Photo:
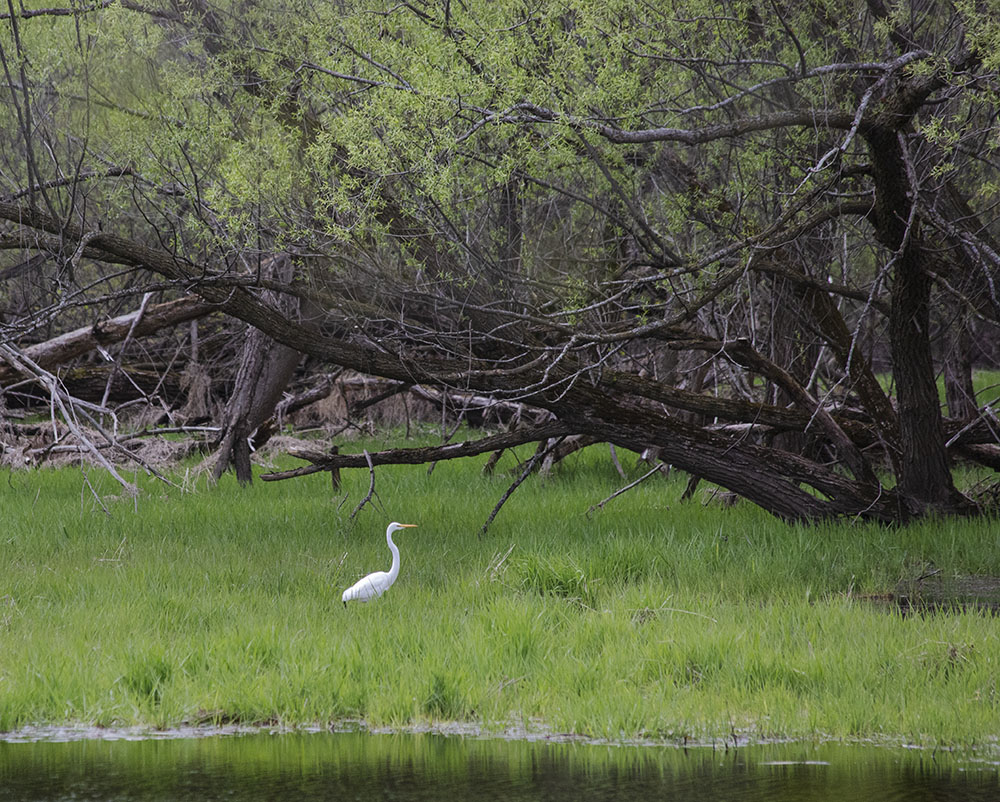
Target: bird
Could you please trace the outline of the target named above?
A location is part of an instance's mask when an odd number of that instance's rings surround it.
[[[386,532],[386,540],[392,555],[392,562],[389,572],[379,571],[368,574],[343,592],[342,598],[345,608],[349,600],[356,600],[366,602],[373,598],[378,598],[392,585],[398,576],[400,564],[400,556],[399,551],[392,538],[392,533],[405,528],[412,528],[418,526],[414,524],[404,524],[393,522],[388,525]]]

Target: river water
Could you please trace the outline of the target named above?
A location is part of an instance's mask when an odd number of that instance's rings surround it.
[[[0,743],[0,799],[5,802],[52,801],[146,802],[231,800],[297,802],[324,800],[462,801],[597,800],[604,802],[651,799],[690,802],[737,800],[744,802],[903,802],[991,802],[1000,799],[999,757],[957,757],[948,753],[880,747],[804,744],[731,748],[688,748],[512,741],[437,735],[378,735],[363,733],[303,733],[127,740],[90,739]]]

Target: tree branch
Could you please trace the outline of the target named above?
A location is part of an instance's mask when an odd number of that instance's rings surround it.
[[[311,465],[288,471],[266,474],[259,477],[264,481],[277,481],[337,468],[357,468],[372,465],[401,464],[417,464],[472,456],[555,437],[561,437],[574,433],[572,428],[556,420],[542,424],[486,437],[477,440],[439,446],[382,451],[369,454],[333,454],[305,449],[290,449],[288,453],[292,456],[309,461]]]
[[[539,463],[563,441],[565,437],[561,436],[543,448],[539,448],[525,466],[519,477],[514,481],[494,507],[481,529],[479,536],[483,537],[502,507],[515,491],[525,480]]]

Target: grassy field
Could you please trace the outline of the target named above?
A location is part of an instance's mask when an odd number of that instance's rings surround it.
[[[1000,732],[1000,626],[987,611],[949,610],[906,615],[874,598],[921,574],[1000,576],[1000,526],[997,521],[929,521],[906,529],[784,525],[749,505],[679,503],[684,479],[655,477],[588,517],[587,510],[622,484],[603,446],[572,456],[553,477],[525,482],[481,539],[479,528],[510,481],[513,457],[506,457],[496,478],[480,477],[478,460],[378,470],[378,499],[351,522],[349,512],[368,490],[367,471],[345,472],[341,494],[332,495],[327,475],[240,488],[228,477],[215,489],[194,481],[186,494],[139,477],[148,494],[137,500],[95,502],[88,483],[105,494],[118,491],[100,472],[72,470],[0,473],[3,519],[0,552],[0,731],[32,724],[82,723],[111,726],[238,722],[310,725],[362,718],[371,725],[404,726],[426,721],[476,722],[491,730],[522,724],[610,739],[855,738],[975,747],[997,745]],[[401,578],[380,601],[343,608],[339,593],[364,573],[389,566],[383,530],[390,519],[420,525],[395,536],[403,554]],[[621,455],[626,468],[637,471],[633,455]]]

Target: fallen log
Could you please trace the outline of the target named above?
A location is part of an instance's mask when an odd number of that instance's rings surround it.
[[[161,329],[203,316],[215,310],[215,306],[206,302],[197,296],[189,295],[175,300],[148,306],[144,309],[97,322],[60,335],[49,340],[22,348],[20,352],[39,366],[48,370],[68,362],[99,347],[104,347],[125,340],[131,332],[132,337],[149,335]],[[0,386],[19,378],[20,374],[12,365],[0,361]]]

